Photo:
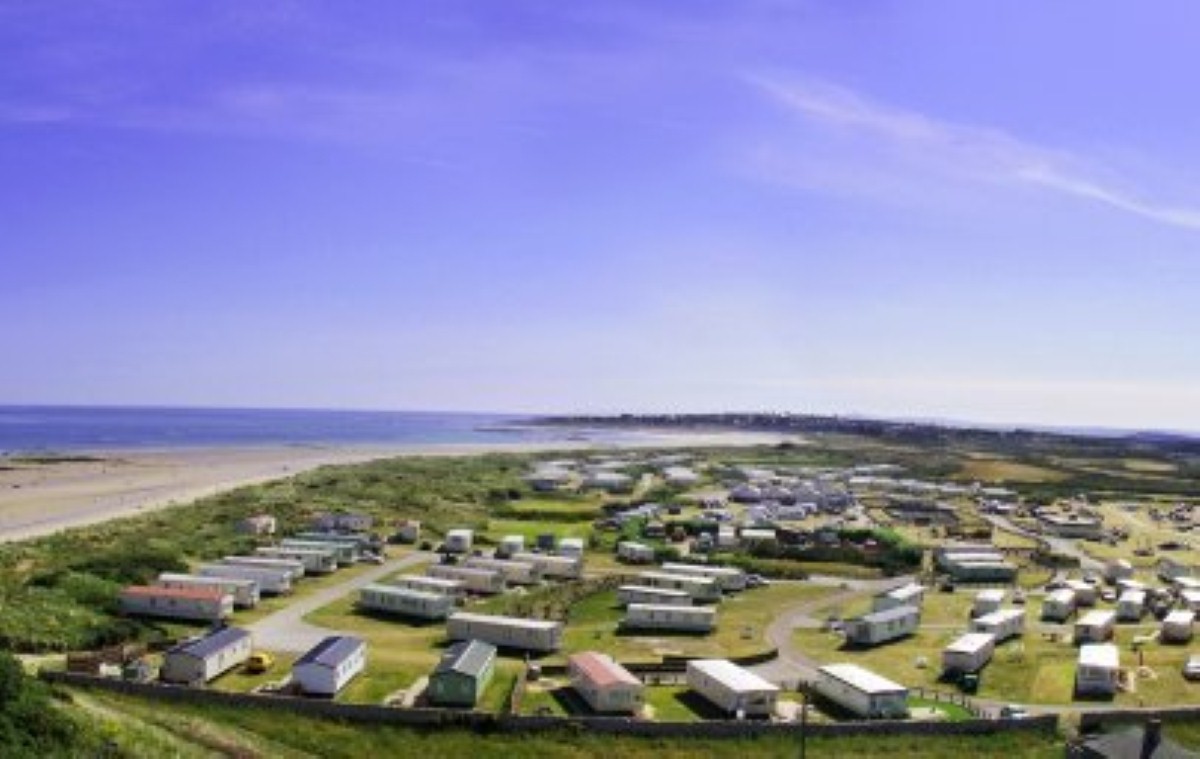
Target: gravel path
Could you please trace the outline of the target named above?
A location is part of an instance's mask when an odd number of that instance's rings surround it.
[[[341,632],[307,623],[303,618],[318,609],[337,601],[360,588],[398,571],[424,561],[431,561],[435,556],[430,553],[413,553],[401,558],[391,560],[349,580],[336,584],[304,597],[284,608],[247,626],[254,636],[256,646],[271,651],[305,652],[325,637]]]

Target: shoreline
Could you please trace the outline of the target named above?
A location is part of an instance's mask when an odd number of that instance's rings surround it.
[[[570,440],[454,443],[364,444],[319,443],[163,448],[73,450],[60,455],[95,459],[40,463],[23,461],[20,455],[0,458],[0,543],[17,541],[187,503],[231,489],[290,477],[325,465],[347,465],[388,458],[412,456],[467,456],[494,453],[520,454],[559,451],[593,451],[638,449],[769,445],[795,439],[791,436],[737,432],[673,433],[649,430],[622,440]]]

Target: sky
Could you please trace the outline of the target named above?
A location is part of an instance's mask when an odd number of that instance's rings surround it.
[[[1104,0],[687,1],[436,0],[408,1],[0,1],[0,402],[576,412],[753,410],[884,415],[1010,423],[1200,430],[1200,98],[1200,8],[1184,0],[1142,8]]]

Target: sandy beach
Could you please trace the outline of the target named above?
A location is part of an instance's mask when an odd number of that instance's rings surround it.
[[[396,456],[451,456],[497,452],[533,452],[543,450],[613,449],[612,445],[581,441],[567,441],[538,444],[501,443],[398,446],[280,446],[245,448],[221,447],[189,449],[88,452],[96,460],[49,463],[25,463],[10,459],[0,459],[0,542],[19,540],[49,534],[65,528],[101,522],[113,518],[184,503],[236,487],[283,478],[324,465],[353,463]],[[785,439],[778,435],[734,432],[654,433],[645,433],[620,448],[738,446],[773,444]]]

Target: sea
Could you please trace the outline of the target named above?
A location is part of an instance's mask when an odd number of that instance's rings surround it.
[[[511,414],[321,410],[123,407],[0,406],[0,455],[100,451],[286,445],[385,445],[547,443],[567,441],[620,442],[621,435],[608,431],[553,428],[531,424],[530,418]]]

